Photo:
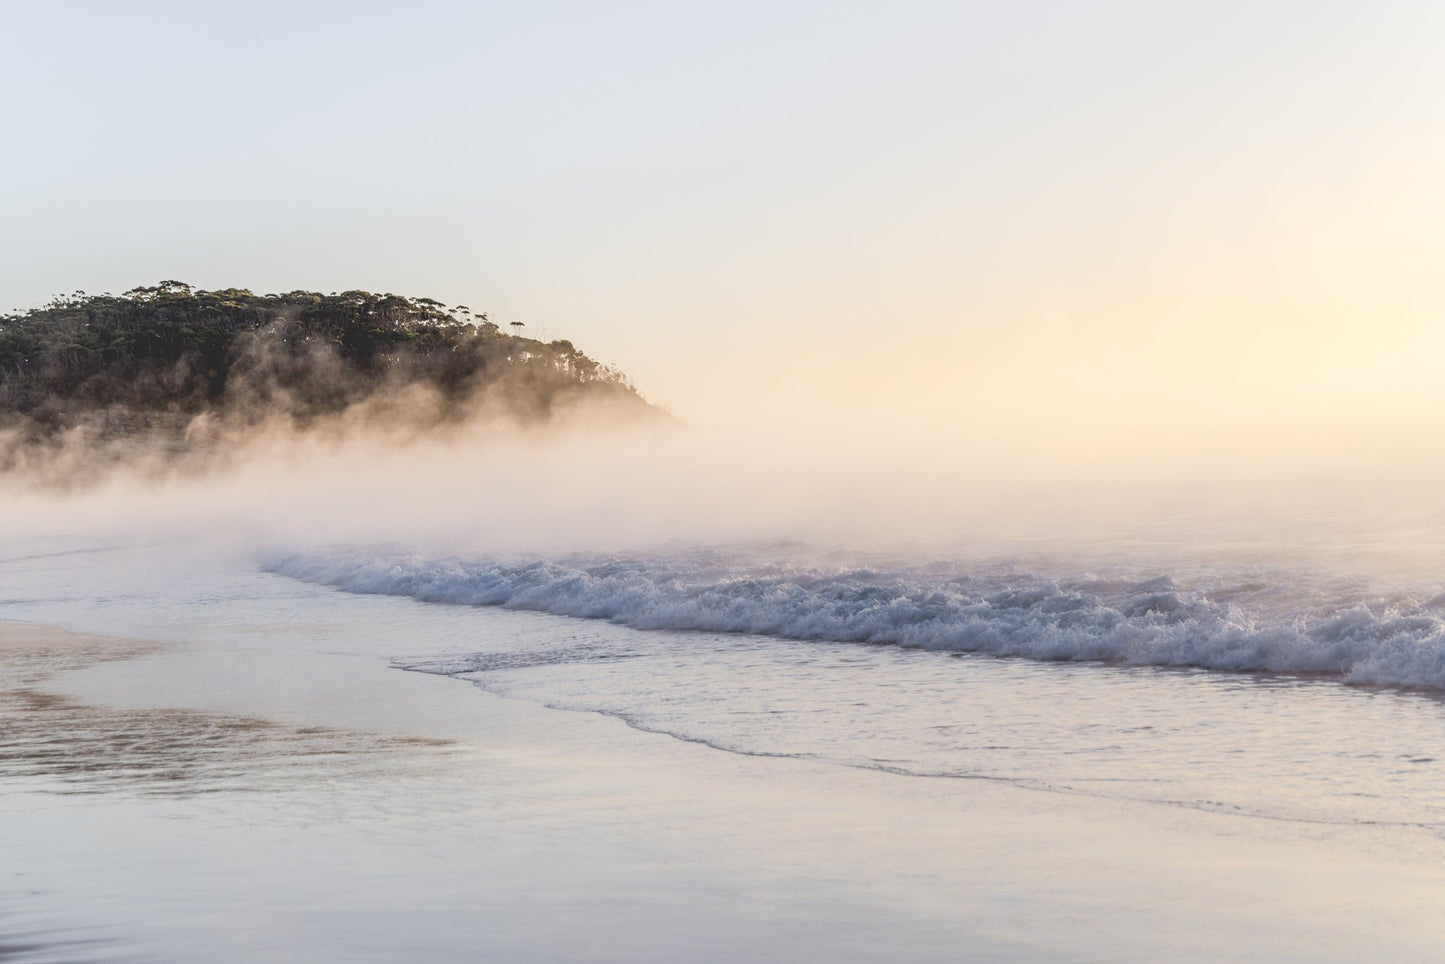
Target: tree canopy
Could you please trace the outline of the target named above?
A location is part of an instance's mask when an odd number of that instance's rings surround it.
[[[181,440],[194,419],[204,414],[236,425],[281,418],[300,426],[361,407],[368,413],[399,412],[401,397],[429,397],[428,419],[443,421],[470,417],[482,409],[525,421],[548,420],[562,405],[602,396],[641,411],[650,410],[623,374],[586,356],[567,341],[543,342],[508,333],[463,305],[450,310],[436,300],[354,290],[328,294],[304,291],[257,295],[246,289],[199,290],[173,279],[116,295],[73,292],[32,310],[0,316],[0,424],[14,445],[40,443],[77,432],[97,440],[142,434]]]

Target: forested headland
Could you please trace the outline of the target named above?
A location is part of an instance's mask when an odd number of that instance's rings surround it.
[[[139,451],[181,454],[226,440],[228,433],[262,425],[303,431],[384,425],[427,433],[476,418],[508,419],[521,424],[541,424],[594,402],[626,415],[656,414],[621,372],[590,359],[567,341],[541,341],[508,332],[465,306],[447,307],[434,300],[356,290],[327,294],[305,291],[257,295],[246,289],[198,290],[182,282],[168,281],[116,295],[75,292],[36,309],[0,316],[0,470],[23,466],[52,451],[86,451],[118,459]]]

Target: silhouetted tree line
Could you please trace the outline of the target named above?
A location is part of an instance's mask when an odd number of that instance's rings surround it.
[[[197,415],[212,414],[235,425],[282,417],[299,425],[367,403],[395,412],[382,402],[425,388],[432,420],[462,419],[476,413],[480,405],[522,420],[545,420],[562,404],[600,396],[645,410],[647,406],[622,374],[587,357],[566,341],[542,342],[509,334],[463,306],[450,309],[431,299],[356,291],[327,294],[304,291],[259,295],[244,289],[196,290],[181,282],[167,281],[119,294],[59,296],[41,308],[0,317],[0,425],[27,441],[43,441],[78,429],[104,439],[151,433],[180,440]]]

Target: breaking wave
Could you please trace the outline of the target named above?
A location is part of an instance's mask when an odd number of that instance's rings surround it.
[[[616,622],[642,630],[696,630],[873,644],[1061,661],[1092,661],[1229,671],[1334,674],[1345,683],[1445,689],[1445,596],[1421,602],[1406,595],[1372,595],[1357,585],[1261,577],[1256,573],[1226,572],[1190,579],[1183,586],[1167,575],[1138,581],[1039,574],[1002,566],[971,569],[954,565],[834,569],[775,563],[758,564],[707,552],[646,559],[579,555],[550,560],[426,558],[404,554],[350,549],[276,554],[263,563],[266,571],[351,592],[404,596],[428,602],[520,609]]]

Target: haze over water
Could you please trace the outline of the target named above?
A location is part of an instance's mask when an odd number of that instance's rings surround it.
[[[153,5],[119,11],[91,5],[75,18],[40,9],[18,12],[3,43],[15,142],[46,147],[7,152],[6,224],[0,303],[20,308],[77,288],[119,291],[163,275],[208,288],[397,290],[471,306],[577,344],[628,371],[649,396],[693,423],[844,424],[889,435],[905,424],[949,435],[935,444],[963,447],[969,438],[1090,458],[1213,450],[1236,461],[1349,442],[1401,445],[1438,425],[1441,401],[1431,366],[1444,294],[1436,267],[1442,243],[1440,11],[1431,3],[1186,6],[1118,2],[1070,5],[731,5],[725,10],[423,4],[404,12],[371,5],[250,6],[245,12]],[[210,70],[217,57],[249,64],[245,71]]]
[[[0,156],[0,310],[175,278],[204,289],[394,291],[460,305],[620,368],[667,420],[585,411],[542,428],[460,416],[434,435],[344,419],[326,436],[260,420],[200,473],[122,467],[75,492],[0,478],[0,619],[130,639],[0,638],[0,805],[24,832],[0,856],[44,883],[0,892],[0,956],[65,956],[88,927],[148,960],[192,960],[230,931],[229,958],[381,959],[666,960],[716,941],[718,960],[953,959],[964,945],[984,959],[1433,959],[1441,946],[1445,692],[1445,387],[1439,319],[1445,315],[1445,8],[1429,2],[1184,5],[1124,1],[1081,4],[462,5],[80,5],[9,10],[0,56],[9,146]],[[86,844],[111,819],[130,829]],[[21,948],[13,920],[43,936]]]

